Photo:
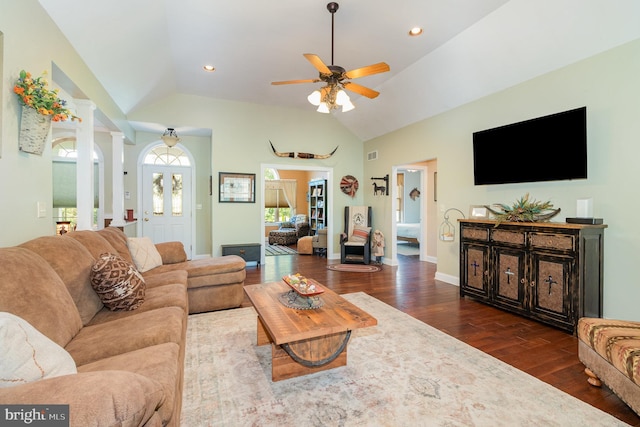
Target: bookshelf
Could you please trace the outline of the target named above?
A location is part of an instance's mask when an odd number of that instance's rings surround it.
[[[328,210],[327,211],[326,194],[327,181],[324,179],[317,179],[309,182],[309,215],[311,234],[313,235],[317,234],[317,230],[326,227]]]

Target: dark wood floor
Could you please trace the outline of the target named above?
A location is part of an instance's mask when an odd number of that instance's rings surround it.
[[[253,284],[280,280],[283,275],[298,272],[308,277],[312,277],[339,294],[362,291],[432,326],[604,411],[633,426],[640,426],[640,418],[606,387],[596,388],[589,385],[577,356],[577,338],[559,330],[459,296],[459,287],[435,280],[436,264],[418,261],[417,257],[399,256],[399,266],[382,265],[382,272],[370,273],[349,273],[326,270],[326,264],[339,262],[315,256],[301,255],[267,257],[266,263],[259,268],[248,266],[246,284]],[[242,306],[251,306],[246,296]]]

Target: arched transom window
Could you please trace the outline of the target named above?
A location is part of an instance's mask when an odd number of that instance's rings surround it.
[[[145,164],[163,165],[182,166],[190,166],[190,160],[183,150],[177,146],[169,147],[164,144],[160,144],[149,151],[144,160]]]

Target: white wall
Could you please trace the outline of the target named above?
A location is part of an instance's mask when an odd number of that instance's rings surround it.
[[[605,233],[604,274],[604,316],[640,320],[638,305],[640,294],[635,264],[640,253],[640,227],[635,225],[640,207],[636,187],[640,180],[640,168],[636,165],[640,154],[640,78],[640,41],[636,41],[530,81],[364,143],[364,152],[379,150],[379,161],[364,163],[364,176],[380,176],[391,171],[392,165],[405,164],[421,159],[438,158],[438,216],[441,223],[443,209],[454,207],[468,213],[469,206],[498,203],[510,204],[527,192],[536,199],[551,202],[563,212],[553,220],[560,221],[576,215],[576,199],[592,196],[594,203],[594,216],[603,218],[609,226]],[[587,105],[588,135],[588,180],[480,186],[473,186],[472,132]],[[455,282],[458,278],[459,243],[457,238],[455,244],[438,241],[438,277]],[[374,217],[386,219],[383,232],[390,232],[389,198],[364,197],[374,206]],[[524,167],[538,167],[527,163],[526,152],[536,147],[522,147],[514,140],[513,156]]]

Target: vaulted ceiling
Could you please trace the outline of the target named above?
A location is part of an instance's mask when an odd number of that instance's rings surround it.
[[[356,109],[347,113],[335,112],[333,116],[363,140],[370,139],[570,64],[640,37],[640,0],[446,0],[342,0],[335,16],[334,62],[348,70],[384,61],[392,71],[358,79],[354,82],[379,91],[381,95],[373,100],[350,93]],[[232,0],[112,0],[100,2],[67,0],[39,0],[44,7],[121,109],[126,115],[174,93],[182,93],[222,99],[310,110],[315,109],[306,99],[310,92],[321,87],[321,83],[274,86],[271,81],[318,78],[318,73],[302,54],[314,53],[331,65],[331,17],[325,0]],[[418,37],[409,37],[408,30],[415,26],[423,27],[424,33]],[[134,124],[138,129],[180,124]],[[208,63],[217,69],[212,73],[205,72],[202,67]]]

